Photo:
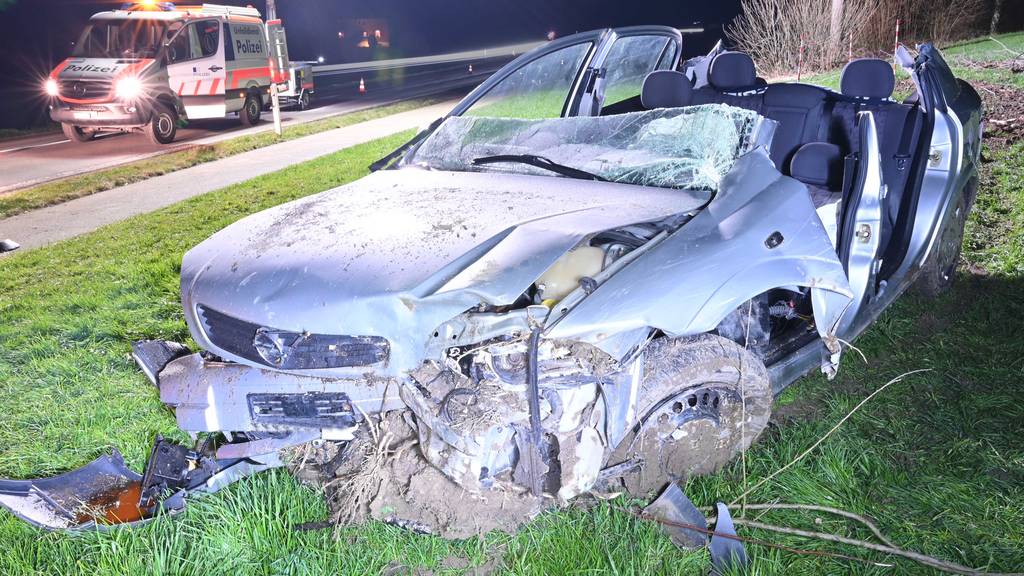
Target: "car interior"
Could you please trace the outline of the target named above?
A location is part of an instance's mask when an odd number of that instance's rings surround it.
[[[888,188],[882,234],[887,234],[894,226],[911,170],[913,152],[917,147],[924,123],[924,114],[914,96],[902,103],[892,99],[896,81],[890,62],[869,58],[853,60],[841,71],[840,92],[805,83],[768,83],[757,76],[754,63],[748,54],[738,52],[722,52],[713,58],[709,68],[707,85],[695,89],[687,74],[672,70],[653,71],[645,78],[640,96],[602,109],[604,115],[659,108],[721,103],[755,111],[778,123],[769,154],[779,171],[805,184],[835,246],[840,203],[853,180],[852,167],[860,147],[857,114],[869,110],[874,118],[878,135],[883,178]]]

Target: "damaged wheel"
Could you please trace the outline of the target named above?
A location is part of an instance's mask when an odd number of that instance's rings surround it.
[[[616,450],[614,461],[637,463],[633,471],[622,477],[623,488],[634,496],[643,497],[672,481],[681,481],[690,476],[715,472],[748,447],[762,433],[768,422],[772,397],[766,368],[758,358],[733,341],[714,335],[706,334],[686,339],[663,339],[653,342],[645,353],[644,376],[640,389],[638,414],[643,415],[634,430]]]
[[[913,285],[917,292],[927,297],[936,297],[949,290],[953,283],[957,266],[960,259],[967,214],[976,189],[976,181],[965,189],[964,194],[957,202],[954,213],[938,238],[930,255],[923,265],[920,273]]]

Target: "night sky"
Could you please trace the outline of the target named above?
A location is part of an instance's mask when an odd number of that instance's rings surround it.
[[[413,56],[541,39],[552,29],[560,36],[600,27],[642,24],[660,24],[682,27],[697,24],[707,27],[710,33],[702,37],[689,37],[683,52],[695,54],[706,49],[720,35],[721,25],[736,16],[739,0],[711,2],[684,0],[417,0],[277,0],[278,12],[287,30],[292,60],[311,60],[322,55],[330,62],[340,62],[344,56],[337,35],[344,19],[375,18],[387,21],[392,45],[386,55],[378,52],[378,57]],[[95,12],[119,7],[122,3],[91,0],[0,0],[0,72],[5,80],[0,88],[0,127],[24,127],[45,118],[45,110],[31,104],[30,95],[38,93],[41,81],[53,66],[67,56],[88,18]],[[253,5],[263,11],[265,0],[218,0],[220,4]]]

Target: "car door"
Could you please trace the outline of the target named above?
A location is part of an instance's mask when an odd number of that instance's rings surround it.
[[[463,99],[449,115],[456,116],[462,115],[533,119],[552,118],[567,115],[579,98],[581,77],[605,37],[611,34],[611,30],[600,30],[567,37],[547,43],[521,56],[497,72]]]
[[[225,52],[220,20],[208,19],[190,23],[181,29],[167,46],[169,86],[181,97],[188,119],[219,118],[226,114],[225,97]]]
[[[592,63],[585,71],[582,83],[583,88],[577,109],[571,111],[573,115],[598,115],[608,107],[632,100],[639,101],[644,79],[651,71],[677,68],[680,59],[682,38],[678,30],[659,26],[640,26],[615,29],[598,50]]]
[[[956,211],[970,205],[972,198],[960,203],[969,180],[977,177],[977,165],[980,155],[981,129],[981,103],[976,92],[956,79],[937,48],[929,44],[920,45],[918,57],[914,58],[901,45],[898,55],[904,66],[912,74],[925,115],[925,134],[916,153],[915,179],[901,210],[901,220],[897,223],[896,240],[888,249],[887,260],[882,272],[885,277],[904,285],[913,280],[913,273],[934,249],[943,231],[957,219]]]

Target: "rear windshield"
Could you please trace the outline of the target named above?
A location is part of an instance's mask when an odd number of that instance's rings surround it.
[[[181,24],[176,22],[173,30],[169,28],[169,22],[133,18],[121,20],[116,19],[92,21],[88,24],[73,52],[73,57],[94,58],[154,58],[162,46]]]
[[[552,176],[552,172],[521,163],[473,164],[475,158],[498,155],[537,155],[557,163],[586,171],[616,182],[658,187],[717,190],[721,179],[729,172],[737,158],[753,148],[761,118],[756,112],[721,104],[678,107],[599,117],[578,117],[532,120],[483,117],[452,117],[447,119],[403,163],[441,170],[462,171],[498,171]]]

